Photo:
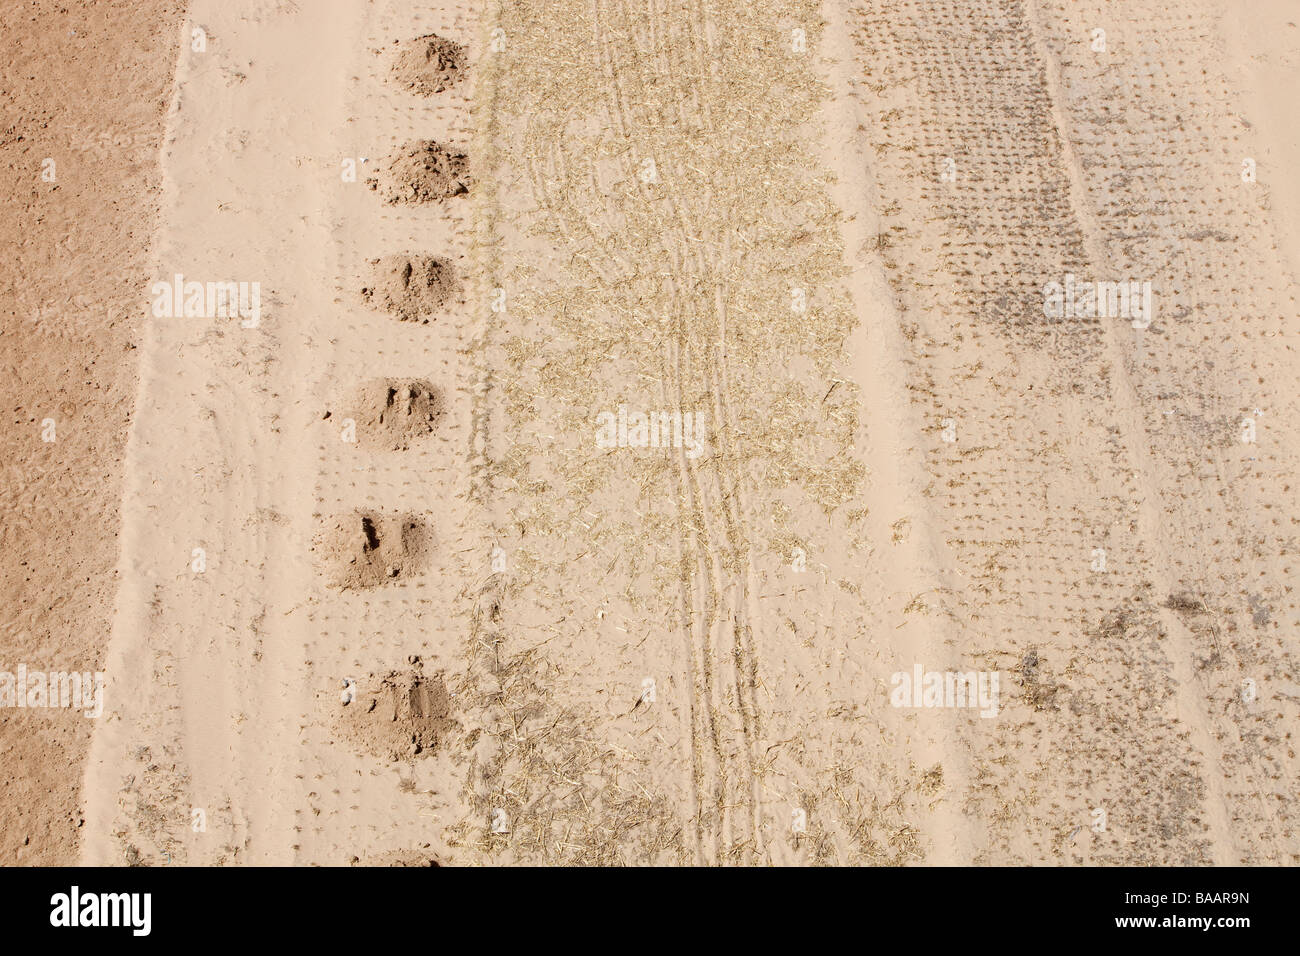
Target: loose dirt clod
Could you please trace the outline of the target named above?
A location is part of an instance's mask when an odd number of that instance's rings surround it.
[[[367,588],[416,576],[426,570],[432,547],[432,531],[423,520],[412,515],[383,515],[368,510],[336,518],[321,534],[315,548],[321,555],[322,566],[331,586],[344,589]]]
[[[419,204],[445,200],[449,198],[468,194],[472,181],[470,177],[467,153],[445,147],[432,140],[417,140],[405,144],[378,175],[366,181],[372,189],[377,189],[386,204],[413,203]]]
[[[432,753],[445,735],[457,725],[451,717],[451,699],[441,676],[427,677],[417,669],[410,671],[393,671],[383,676],[360,680],[357,695],[351,704],[340,708],[338,719],[338,735],[362,751],[393,760],[403,760]]]
[[[386,310],[400,320],[427,323],[461,290],[455,268],[448,258],[399,254],[370,260],[371,276],[368,284],[360,290],[366,302]]]
[[[358,443],[364,447],[395,451],[404,450],[433,433],[444,411],[444,400],[441,392],[429,382],[421,380],[375,379],[360,386],[354,395],[350,416],[356,421]]]
[[[395,81],[404,89],[425,96],[441,93],[459,81],[465,69],[465,50],[462,45],[430,33],[407,41],[399,45],[392,71]]]

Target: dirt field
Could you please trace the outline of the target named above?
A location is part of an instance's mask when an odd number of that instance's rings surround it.
[[[0,373],[5,379],[4,476],[0,488],[4,517],[0,553],[0,670],[12,673],[24,661],[31,669],[91,671],[102,669],[113,615],[125,441],[135,396],[147,258],[156,225],[160,177],[158,155],[183,3],[159,0],[114,4],[6,3],[0,21],[0,103],[0,163],[5,212],[0,228],[5,254],[0,259]],[[68,711],[29,712],[0,709],[0,751],[6,771],[0,784],[0,864],[74,864],[85,819],[79,791],[95,721]]]
[[[21,387],[7,432],[4,669],[104,671],[103,711],[0,709],[0,748],[12,766],[0,828],[7,861],[108,864],[550,865],[1287,864],[1300,858],[1290,801],[1297,785],[1296,500],[1298,191],[1290,179],[1300,147],[1286,94],[1300,71],[1300,32],[1286,2],[1047,0],[376,1],[192,0],[186,6],[134,4],[92,30],[95,63],[67,61],[87,12],[5,23],[8,46],[34,32],[47,44],[4,68],[19,122],[3,132],[8,185],[21,213],[5,275],[5,360]],[[75,144],[104,114],[141,122],[142,158],[80,173]],[[66,299],[113,300],[85,324],[66,320]],[[70,155],[53,184],[40,180],[43,156]]]

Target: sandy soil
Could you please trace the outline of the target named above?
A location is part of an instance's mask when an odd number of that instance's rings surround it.
[[[7,417],[0,438],[4,466],[0,502],[4,516],[0,542],[0,670],[14,673],[19,664],[45,670],[101,670],[106,651],[117,582],[119,514],[127,426],[133,405],[147,255],[155,230],[160,177],[158,155],[183,3],[172,0],[133,0],[129,3],[7,3],[0,17],[0,172],[5,214],[0,221],[0,364]],[[79,794],[94,721],[71,711],[29,711],[0,708],[0,864],[69,864],[75,862],[84,818]],[[46,419],[54,419],[53,441],[43,441]]]
[[[117,539],[92,537],[121,560],[111,642],[84,645],[108,673],[105,714],[49,767],[84,775],[84,826],[55,825],[78,798],[65,782],[46,827],[93,864],[1199,864],[1295,862],[1296,603],[1290,582],[1295,545],[1297,265],[1296,128],[1286,95],[1300,67],[1300,34],[1286,4],[1075,0],[715,0],[699,3],[191,0],[185,25],[156,18],[157,44],[177,53],[162,142],[157,222],[114,251],[133,258],[134,310],[145,313]],[[1136,315],[1047,315],[1044,287],[1068,278],[1150,283],[1152,307]],[[993,699],[900,701],[899,683],[930,672],[970,675]],[[10,710],[3,739],[34,753],[54,718]],[[13,649],[53,668],[59,617],[47,619],[45,646]],[[16,413],[30,443],[44,413]],[[17,509],[40,531],[38,503]],[[5,843],[26,826],[5,816]]]

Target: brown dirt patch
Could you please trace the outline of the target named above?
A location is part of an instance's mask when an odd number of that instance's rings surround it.
[[[430,34],[399,43],[392,70],[393,77],[400,87],[416,94],[427,96],[443,92],[457,83],[464,74],[466,63],[465,49],[462,45],[434,34]]]
[[[403,379],[377,379],[361,385],[354,394],[350,416],[356,421],[358,443],[363,447],[394,451],[405,450],[434,433],[445,409],[443,396],[440,390],[427,381]]]
[[[415,670],[391,672],[357,681],[354,696],[349,703],[339,703],[338,736],[361,751],[396,761],[429,755],[437,749],[444,736],[457,726],[452,717],[451,699],[441,675],[426,677],[416,664]]]
[[[378,190],[385,204],[421,204],[446,200],[458,196],[468,195],[472,184],[467,154],[431,140],[418,140],[407,143],[392,157],[378,175],[367,181],[371,188]]]
[[[384,515],[374,511],[359,511],[333,519],[320,535],[315,548],[320,555],[322,566],[331,586],[346,589],[366,589],[400,581],[419,575],[426,571],[433,548],[432,530],[424,520],[411,514]]]
[[[364,300],[374,306],[383,309],[402,321],[427,323],[460,292],[461,286],[455,267],[448,258],[399,254],[370,260],[371,276],[361,293]]]

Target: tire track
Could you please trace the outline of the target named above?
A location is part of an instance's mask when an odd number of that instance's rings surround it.
[[[703,533],[695,542],[707,570],[708,587],[691,616],[700,615],[692,630],[708,634],[702,670],[711,712],[709,734],[718,769],[719,822],[712,851],[738,862],[751,862],[761,855],[762,806],[754,779],[755,752],[761,733],[755,690],[759,665],[753,644],[746,639],[747,619],[752,603],[750,584],[753,572],[748,556],[748,535],[743,478],[728,468],[734,453],[728,439],[737,424],[731,412],[727,379],[727,288],[729,241],[693,217],[669,194],[677,221],[676,246],[667,253],[675,261],[692,260],[695,268],[688,272],[699,286],[712,289],[714,328],[704,336],[714,340],[714,348],[705,350],[700,360],[711,389],[713,420],[721,424],[716,433],[715,464],[707,478],[716,484],[717,505],[711,506],[700,481],[687,470],[679,454],[683,477],[692,484],[688,527],[703,528]],[[678,76],[683,68],[673,61],[673,51],[689,47],[685,41],[671,43],[666,31],[656,31],[655,24],[671,22],[666,8],[653,10],[648,23],[649,76]],[[643,97],[648,93],[644,80],[625,92],[616,70],[607,73],[616,111],[627,135],[625,97]],[[659,112],[660,124],[672,119],[690,126],[708,117],[688,114],[681,97],[672,99],[673,118]],[[715,29],[700,8],[687,35],[708,39]],[[686,374],[679,358],[669,370],[669,381],[681,382]],[[676,162],[665,162],[670,180],[686,172]],[[664,156],[664,147],[654,142],[648,145],[649,155]],[[636,23],[631,9],[622,4],[623,23]],[[739,740],[729,732],[738,719]],[[624,174],[634,176],[636,170],[627,163]],[[739,809],[744,819],[737,823],[733,810]],[[720,737],[717,724],[729,725]]]
[[[687,507],[678,526],[689,530],[681,548],[698,554],[697,572],[684,592],[683,618],[689,622],[687,639],[694,662],[692,670],[696,698],[691,711],[705,717],[701,726],[692,727],[695,751],[702,735],[712,756],[707,763],[693,756],[695,785],[707,798],[713,823],[702,854],[708,862],[723,862],[734,849],[757,839],[758,829],[750,812],[749,833],[736,829],[735,808],[746,810],[753,796],[745,793],[745,781],[752,779],[753,729],[748,718],[740,665],[743,653],[736,625],[737,607],[723,562],[723,549],[730,550],[733,564],[738,553],[735,531],[736,516],[731,507],[734,497],[721,467],[702,479],[688,466],[683,450],[674,455]],[[614,65],[617,39],[606,39],[602,63],[611,113],[618,117],[623,136],[639,146],[643,155],[655,156],[670,180],[681,168],[667,160],[662,144],[638,136],[639,129],[629,125],[629,101],[647,96],[646,82],[638,82],[637,69],[644,68],[650,76],[676,76],[678,72],[654,27],[656,10],[644,23],[649,34],[647,56],[636,36],[637,17],[624,3],[619,6],[618,28],[602,26],[601,3],[593,2],[598,33],[621,37],[630,32],[637,44],[629,78]],[[703,250],[712,246],[709,235],[692,245],[688,238],[703,231],[669,194],[676,222],[671,243],[665,235],[662,252],[674,265],[674,276],[690,275],[707,286],[715,268]],[[680,324],[672,362],[662,368],[666,391],[682,396],[684,382],[696,375],[690,337]],[[726,422],[725,397],[713,357],[707,350],[698,360],[711,386],[714,421]],[[679,284],[669,277],[667,295],[675,316],[686,313]],[[726,309],[720,305],[716,328],[717,352],[725,355]],[[717,483],[723,505],[721,516],[710,505],[705,481]],[[638,174],[632,160],[624,159],[623,174],[630,179]],[[735,743],[731,726],[738,716],[743,740]],[[653,200],[647,184],[640,184],[642,199]],[[674,99],[678,121],[690,122]],[[734,767],[737,748],[747,760]],[[697,814],[706,805],[697,795]],[[696,34],[707,37],[706,24]],[[687,261],[695,263],[692,271],[683,267]],[[660,109],[659,122],[668,119]],[[714,453],[726,455],[725,447]]]
[[[545,236],[569,271],[534,286],[540,273],[530,264],[514,267],[521,311],[554,319],[549,340],[521,335],[506,347],[520,356],[506,402],[533,414],[546,407],[598,410],[629,402],[704,413],[709,424],[707,456],[696,461],[680,447],[652,459],[624,453],[596,458],[579,443],[591,420],[568,414],[546,421],[547,450],[534,457],[519,484],[566,488],[580,537],[594,536],[575,557],[607,552],[612,566],[641,567],[663,587],[636,591],[632,604],[671,598],[674,644],[671,685],[690,689],[672,700],[680,720],[687,845],[697,863],[765,862],[780,819],[765,808],[773,762],[767,707],[760,697],[768,648],[779,641],[762,609],[759,588],[773,589],[770,556],[762,568],[755,558],[762,514],[806,474],[851,467],[850,458],[827,466],[799,434],[825,427],[816,403],[804,403],[778,417],[767,407],[784,393],[769,386],[778,375],[786,389],[823,397],[832,386],[825,378],[845,317],[807,329],[787,313],[792,277],[830,287],[831,257],[818,258],[829,234],[826,206],[812,201],[792,218],[826,217],[798,228],[781,221],[816,182],[805,155],[776,145],[792,141],[813,95],[808,70],[780,51],[789,41],[781,16],[810,17],[811,4],[796,3],[762,11],[760,23],[737,20],[738,6],[652,4],[644,9],[616,0],[557,5],[525,4],[508,34],[521,37],[523,75],[512,77],[523,101],[535,96],[529,85],[564,84],[564,103],[538,103],[523,126],[528,185],[537,209],[532,234]],[[808,85],[788,100],[765,101],[762,87],[778,80]],[[780,360],[799,355],[815,370],[786,370]],[[784,252],[792,234],[816,249]],[[636,504],[605,491],[633,488],[639,492]],[[516,510],[538,519],[538,508],[522,497]],[[763,39],[761,52],[744,45],[750,29]],[[779,463],[762,435],[779,434]],[[749,123],[757,109],[771,113],[768,123]],[[737,50],[746,52],[744,66],[727,60]],[[750,179],[758,168],[764,178],[756,192]],[[652,543],[633,540],[653,526]]]

